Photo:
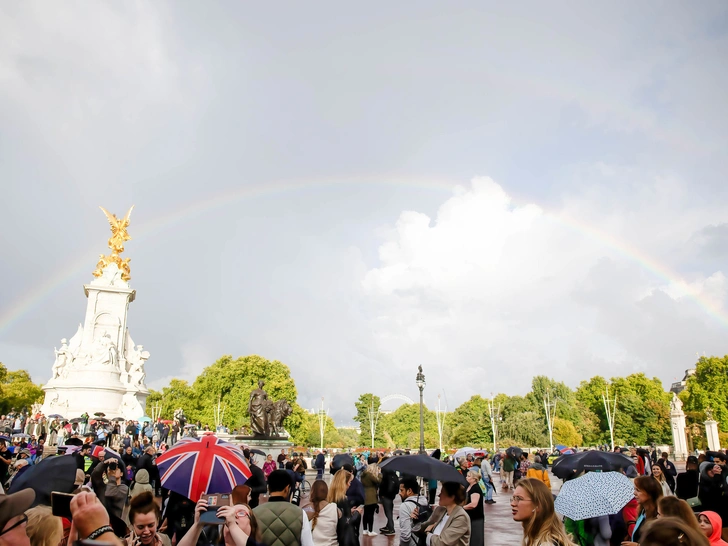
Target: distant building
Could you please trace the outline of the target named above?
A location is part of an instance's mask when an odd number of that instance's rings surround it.
[[[696,370],[695,368],[686,370],[684,377],[681,381],[673,382],[671,386],[670,391],[678,394],[685,390],[687,383],[689,377],[695,374]]]

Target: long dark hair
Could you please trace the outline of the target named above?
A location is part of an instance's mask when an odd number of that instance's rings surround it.
[[[646,493],[649,498],[648,502],[644,504],[640,504],[640,514],[644,512],[647,519],[653,519],[657,517],[657,504],[663,493],[662,487],[659,481],[651,476],[639,476],[633,481],[636,488]]]
[[[328,486],[324,480],[315,480],[312,486],[310,496],[310,501],[314,509],[314,513],[311,519],[311,529],[313,530],[315,527],[322,508],[321,503],[327,501],[328,491]]]

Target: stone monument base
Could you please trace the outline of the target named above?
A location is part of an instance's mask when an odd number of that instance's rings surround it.
[[[264,452],[266,456],[269,454],[273,456],[273,460],[275,461],[282,450],[288,450],[295,445],[287,438],[283,437],[244,436],[232,436],[231,441],[244,444],[251,449],[257,449]]]

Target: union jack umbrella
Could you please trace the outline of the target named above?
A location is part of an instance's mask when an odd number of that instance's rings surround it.
[[[236,445],[224,441],[213,435],[206,435],[200,438],[183,438],[163,454],[157,457],[156,462],[160,473],[162,486],[178,493],[196,502],[204,493],[229,493],[237,485],[244,484],[251,474],[242,452]]]

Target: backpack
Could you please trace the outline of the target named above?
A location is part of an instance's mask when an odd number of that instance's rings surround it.
[[[432,514],[432,508],[428,505],[421,505],[418,501],[420,497],[418,494],[417,500],[407,498],[405,502],[410,502],[416,505],[418,510],[418,514],[417,518],[413,518],[412,523],[413,526],[420,523],[423,523],[429,519]]]

